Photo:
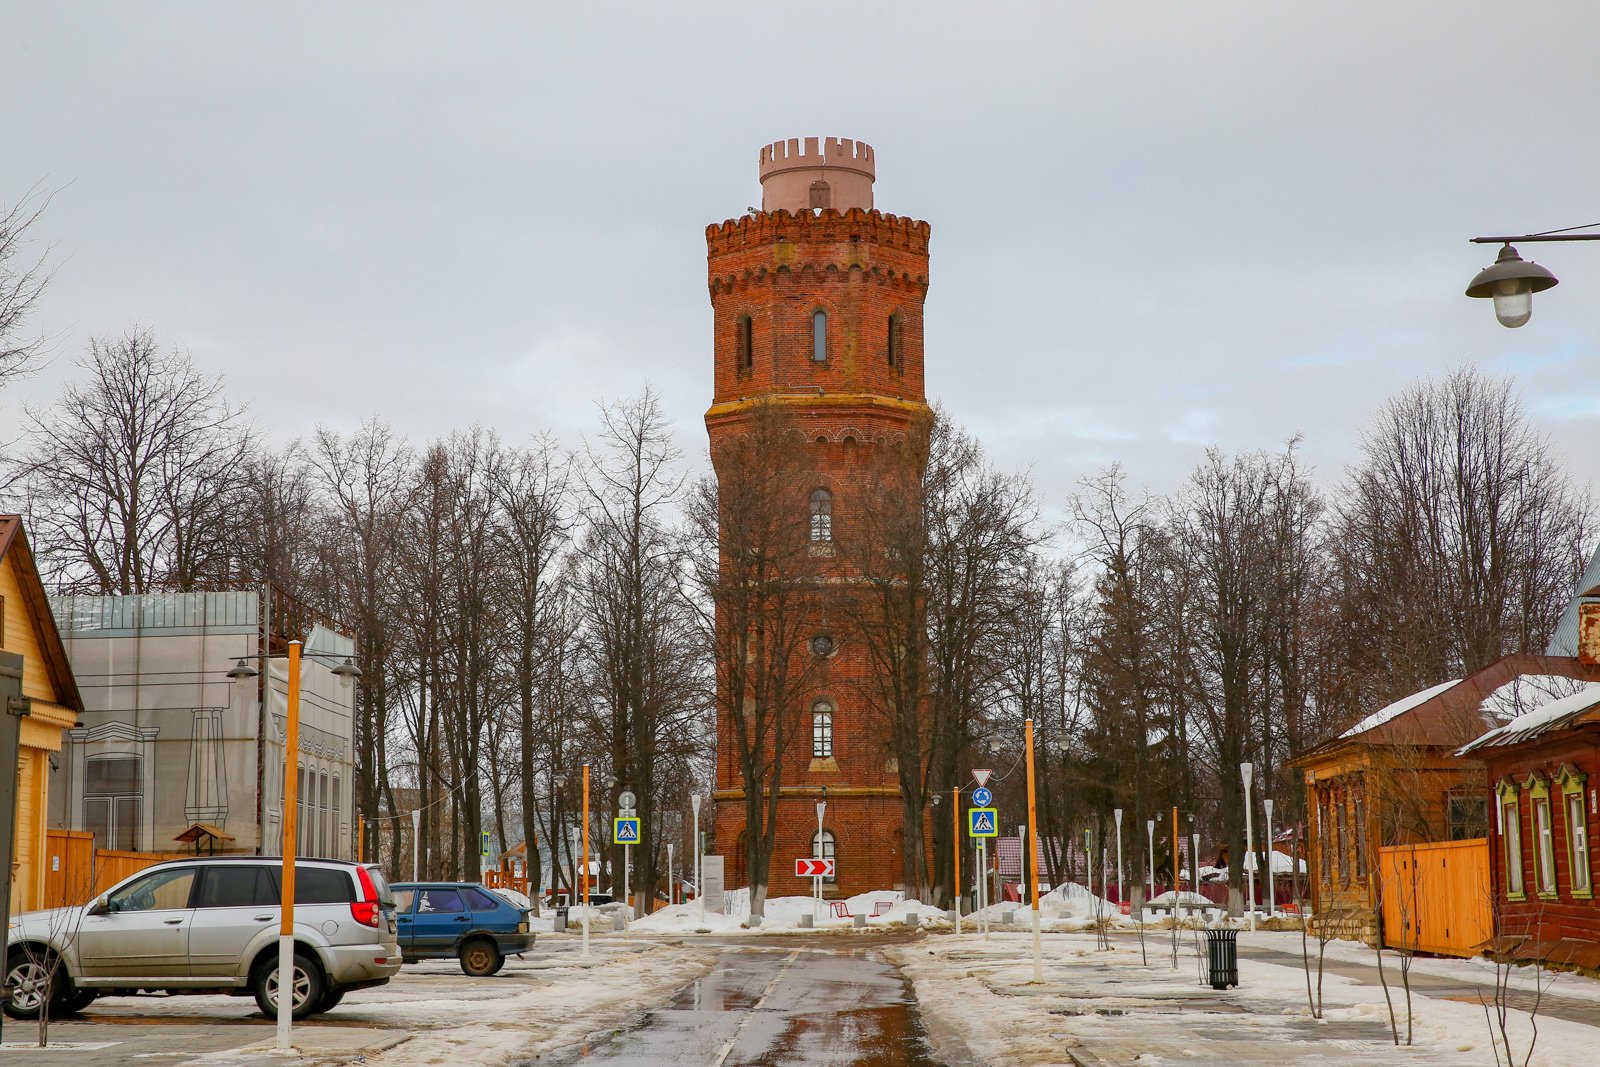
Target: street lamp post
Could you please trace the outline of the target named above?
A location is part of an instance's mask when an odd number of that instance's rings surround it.
[[[1154,878],[1155,872],[1153,846],[1155,819],[1147,819],[1148,853],[1148,874],[1149,896],[1152,901],[1155,894],[1155,885]]]
[[[1247,905],[1251,932],[1256,929],[1254,880],[1255,868],[1255,861],[1253,849],[1253,833],[1250,796],[1253,772],[1252,763],[1242,761],[1240,768],[1243,786],[1246,829],[1245,867],[1248,880],[1248,890]]]
[[[1119,907],[1124,899],[1124,873],[1122,828],[1123,808],[1114,808],[1114,817],[1117,839],[1117,896]]]
[[[816,804],[817,820],[817,834],[812,852],[815,859],[822,859],[822,852],[826,803],[826,786],[823,786],[821,798]],[[814,914],[814,921],[821,923],[822,877],[818,875],[813,878]]]
[[[292,1049],[292,1020],[295,991],[299,987],[294,964],[295,861],[297,846],[298,763],[299,745],[299,704],[302,655],[315,659],[333,655],[328,653],[303,653],[302,642],[296,640],[288,643],[284,757],[284,780],[281,794],[282,866],[280,878],[280,922],[276,987],[276,1047],[286,1052]],[[362,675],[350,657],[346,656],[331,669],[342,686],[349,686]],[[237,683],[258,676],[259,672],[241,657],[226,676]]]
[[[583,766],[582,791],[582,883],[583,905],[582,940],[582,957],[587,960],[590,955],[590,839],[589,815],[590,795],[590,766],[586,762]]]
[[[696,891],[700,923],[704,924],[705,911],[701,864],[701,851],[699,825],[699,816],[702,798],[696,794],[689,797],[693,814],[693,849],[694,883]]]
[[[1275,915],[1275,878],[1273,854],[1273,809],[1274,803],[1271,798],[1264,798],[1264,805],[1266,820],[1266,875],[1268,882],[1268,914],[1269,918]]]
[[[1468,297],[1492,299],[1497,321],[1509,328],[1521,327],[1531,318],[1531,294],[1554,287],[1559,281],[1550,271],[1534,262],[1523,260],[1511,242],[1534,243],[1600,240],[1600,233],[1574,233],[1575,230],[1594,230],[1600,223],[1522,235],[1474,237],[1471,242],[1477,244],[1499,244],[1503,245],[1495,263],[1481,270],[1472,280],[1465,292]]]

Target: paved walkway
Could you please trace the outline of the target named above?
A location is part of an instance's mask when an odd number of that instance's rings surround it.
[[[714,970],[684,987],[668,1005],[646,1012],[638,1026],[538,1059],[538,1067],[603,1064],[613,1067],[665,1067],[677,1064],[716,1067],[800,1065],[828,1065],[868,1067],[935,1067],[908,985],[876,944],[861,939],[814,935],[800,938],[763,938],[754,945],[749,938],[722,945]]]

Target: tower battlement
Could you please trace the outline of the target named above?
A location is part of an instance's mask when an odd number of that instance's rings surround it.
[[[827,208],[843,211],[853,208],[871,209],[875,166],[874,150],[867,143],[847,138],[831,137],[827,138],[809,137],[774,142],[761,148],[758,174],[763,188],[763,211]]]

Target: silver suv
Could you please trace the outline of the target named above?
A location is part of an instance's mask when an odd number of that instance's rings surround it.
[[[132,875],[87,905],[21,914],[10,923],[4,983],[10,994],[0,1007],[13,1018],[35,1018],[48,1005],[52,1012],[77,1012],[99,996],[144,992],[253,994],[263,1014],[276,1016],[281,861],[265,857],[197,857],[193,860],[165,861]],[[292,1011],[296,1019],[336,1007],[347,991],[386,983],[402,966],[393,898],[379,868],[349,861],[306,859],[295,863],[295,968]]]

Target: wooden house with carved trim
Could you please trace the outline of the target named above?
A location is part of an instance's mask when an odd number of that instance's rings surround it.
[[[50,777],[63,743],[63,732],[74,727],[83,708],[80,695],[18,515],[0,515],[0,649],[23,656],[22,695],[29,700],[29,714],[22,719],[17,774],[17,806],[10,905],[13,915],[43,906],[48,865],[47,813]]]
[[[1594,887],[1598,872],[1592,842],[1600,821],[1600,603],[1581,603],[1576,614],[1576,660],[1587,676],[1563,695],[1554,695],[1464,746],[1463,754],[1483,761],[1496,812],[1490,827],[1490,887],[1494,910],[1494,937],[1481,947],[1496,958],[1549,964],[1600,974],[1600,903]],[[1600,599],[1600,583],[1580,594],[1580,599]]]
[[[1415,693],[1377,710],[1337,736],[1298,755],[1290,763],[1302,771],[1306,792],[1309,881],[1314,924],[1325,924],[1342,936],[1374,943],[1382,928],[1384,885],[1380,870],[1395,878],[1401,866],[1422,862],[1448,863],[1445,857],[1430,857],[1422,847],[1459,842],[1474,855],[1457,858],[1457,868],[1465,870],[1465,860],[1481,864],[1489,809],[1483,764],[1474,756],[1460,753],[1464,745],[1513,716],[1539,679],[1570,683],[1586,671],[1571,657],[1515,655],[1505,657],[1467,677]],[[1483,913],[1456,926],[1446,941],[1422,945],[1426,950],[1468,953],[1489,931],[1486,894],[1462,886],[1462,899]],[[1389,924],[1397,925],[1391,900]],[[1385,939],[1395,945],[1396,930]]]

